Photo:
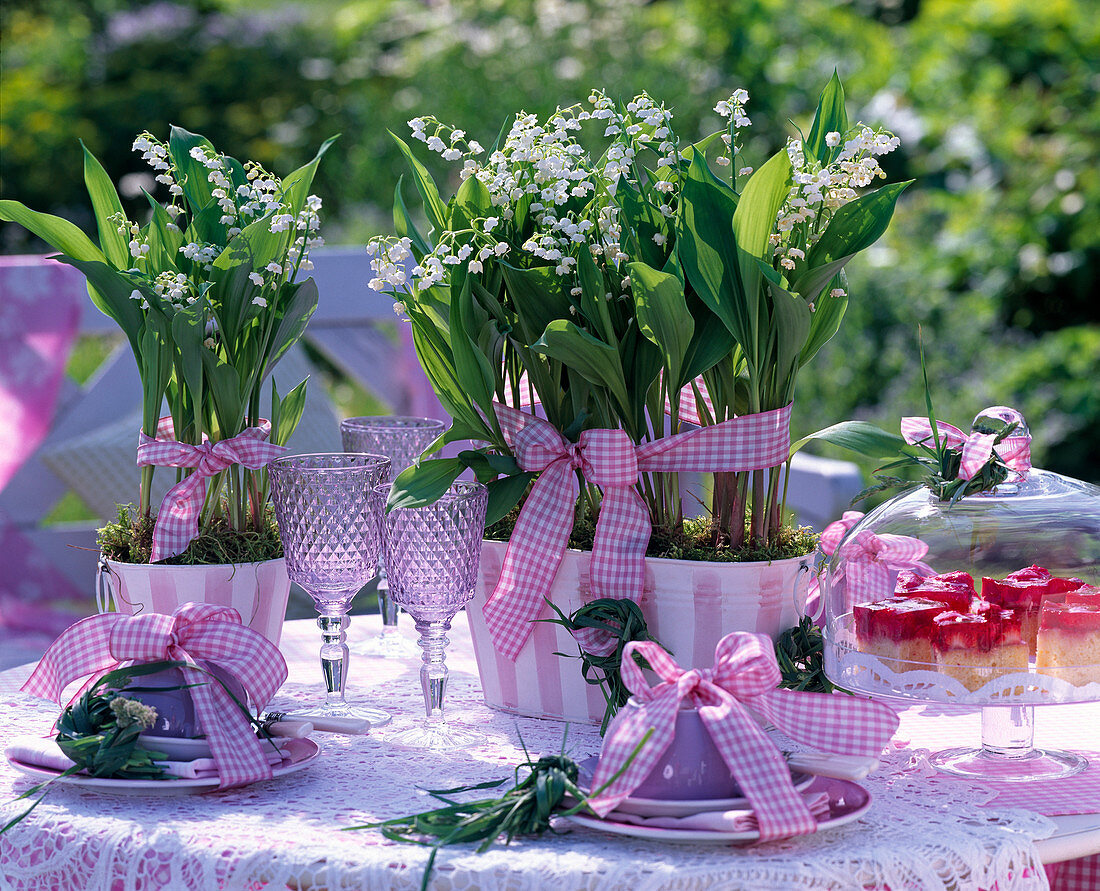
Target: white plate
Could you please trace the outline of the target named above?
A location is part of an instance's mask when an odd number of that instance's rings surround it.
[[[743,796],[724,799],[704,799],[688,800],[654,799],[630,796],[622,801],[616,808],[616,812],[645,817],[681,817],[704,812],[751,808],[750,802]],[[587,793],[592,774],[598,761],[598,755],[581,762],[578,787]],[[795,790],[801,791],[810,785],[816,778],[812,775],[797,773],[791,775]]]
[[[579,825],[618,835],[643,839],[687,843],[725,843],[733,841],[750,841],[759,839],[759,831],[731,831],[691,830],[643,826],[615,821],[613,812],[607,818],[601,819],[577,814],[562,818]],[[829,792],[829,815],[818,820],[818,831],[838,827],[858,819],[871,806],[871,794],[857,784],[846,780],[818,777],[811,790],[821,789]]]
[[[39,767],[8,758],[9,764],[18,771],[37,780],[55,779],[59,783],[69,784],[99,792],[112,794],[169,796],[193,794],[212,790],[218,788],[219,780],[217,776],[198,779],[171,778],[160,780],[106,779],[77,774],[61,778],[61,771]],[[282,763],[272,767],[273,779],[304,769],[319,757],[321,746],[309,738],[289,739],[283,749],[284,759]]]

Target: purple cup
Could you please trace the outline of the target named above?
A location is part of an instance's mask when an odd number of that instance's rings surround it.
[[[190,689],[147,689],[152,688],[177,687],[187,684],[206,683],[217,684],[218,680],[194,671],[187,671],[186,678],[181,668],[167,668],[159,672],[133,678],[130,684],[118,691],[122,697],[137,700],[157,710],[156,724],[141,735],[192,739],[203,736],[204,732],[196,713]],[[239,681],[221,668],[204,661],[199,663],[202,667],[216,675],[243,704],[246,700],[246,693]]]
[[[632,798],[681,801],[727,799],[738,797],[742,794],[737,783],[714,743],[695,708],[681,708],[677,715],[674,738],[646,778],[631,794]],[[632,699],[624,708],[637,708]]]

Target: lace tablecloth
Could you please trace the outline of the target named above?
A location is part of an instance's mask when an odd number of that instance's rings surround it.
[[[277,889],[340,891],[418,888],[429,849],[388,841],[372,829],[343,833],[340,828],[426,809],[432,803],[419,788],[441,788],[505,777],[524,756],[521,741],[532,754],[566,749],[577,760],[599,751],[596,728],[572,726],[563,742],[564,724],[513,717],[489,710],[482,704],[465,622],[460,616],[452,637],[448,714],[490,734],[487,744],[448,756],[395,749],[385,742],[388,733],[409,726],[423,715],[416,660],[352,659],[348,698],[383,706],[394,714],[393,723],[366,737],[319,736],[325,751],[306,771],[240,789],[182,797],[119,797],[57,786],[31,816],[0,837],[0,889],[19,891],[107,889],[111,891]],[[901,771],[909,762],[909,750],[897,749],[865,784],[875,798],[871,809],[857,822],[808,837],[757,845],[670,844],[613,837],[599,831],[562,825],[563,834],[522,840],[478,854],[468,846],[443,849],[437,859],[432,889],[631,889],[863,889],[981,891],[1048,888],[1033,841],[1054,831],[1049,819],[1021,808],[976,808],[992,796],[917,770]],[[289,622],[282,644],[292,672],[275,705],[287,709],[318,698],[321,680],[315,652],[319,643],[313,622]],[[0,707],[5,717],[4,736],[47,731],[57,709],[16,691],[29,672],[22,667],[0,674]],[[0,825],[26,805],[11,800],[31,784],[3,762],[0,771]],[[373,633],[377,617],[352,622],[352,639]]]

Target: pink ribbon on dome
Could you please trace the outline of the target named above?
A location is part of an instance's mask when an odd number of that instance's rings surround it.
[[[683,703],[698,708],[700,719],[756,814],[762,841],[815,832],[818,824],[794,786],[784,757],[752,715],[760,715],[793,739],[819,751],[878,758],[898,727],[898,716],[887,705],[853,697],[777,689],[780,678],[772,641],[762,633],[734,632],[718,641],[713,668],[684,670],[655,642],[631,642],[624,648],[621,671],[623,681],[634,696],[609,725],[591,787],[599,790],[621,771],[621,775],[587,803],[599,816],[606,816],[647,778],[674,738],[676,717]],[[651,688],[632,654],[642,655],[656,674],[659,682]],[[651,729],[651,735],[639,751],[639,744]]]
[[[155,439],[140,431],[137,452],[137,466],[147,465],[194,468],[193,472],[166,493],[157,516],[150,562],[156,562],[182,553],[198,534],[198,520],[206,497],[207,479],[235,464],[240,464],[251,469],[262,468],[288,449],[265,441],[271,432],[270,423],[264,420],[260,426],[247,428],[234,437],[211,443],[204,434],[202,444],[194,445],[175,441],[171,417],[160,418]]]
[[[589,429],[581,432],[576,443],[569,442],[556,428],[543,419],[498,403],[493,404],[503,434],[522,470],[540,472],[518,518],[508,546],[497,586],[482,608],[496,650],[514,661],[531,633],[531,622],[539,616],[567,545],[579,489],[577,470],[588,483],[601,487],[603,496],[591,559],[591,590],[593,597],[640,597],[645,575],[644,554],[651,532],[648,510],[635,485],[642,471],[742,471],[777,466],[788,458],[790,407],[742,417],[636,446],[622,429]],[[584,640],[587,649],[599,644]]]
[[[904,569],[914,570],[925,576],[935,575],[935,571],[921,560],[928,553],[928,544],[916,538],[888,533],[877,534],[869,530],[862,530],[846,538],[849,532],[865,516],[861,511],[846,511],[842,518],[826,527],[819,540],[819,546],[826,555],[833,556],[843,544],[837,576],[847,578],[847,591],[852,603],[860,603],[890,595],[893,590],[891,575]],[[809,601],[817,590],[816,578],[807,601],[807,611],[810,612]]]
[[[201,661],[217,666],[239,681],[256,707],[262,710],[287,678],[287,666],[278,648],[257,632],[242,625],[239,613],[233,608],[188,602],[169,615],[150,613],[134,616],[110,613],[83,618],[63,632],[49,648],[21,690],[60,703],[61,692],[73,681],[92,675],[74,700],[102,674],[128,663],[144,663],[168,660],[194,664]],[[218,770],[221,789],[272,777],[272,772],[261,744],[245,715],[218,681],[198,669],[183,669],[192,674],[190,691],[199,723],[208,739]]]
[[[1030,446],[1031,438],[1029,434],[1011,435],[995,445],[996,435],[973,432],[968,435],[953,425],[937,421],[937,427],[941,440],[950,448],[962,450],[959,477],[969,480],[979,473],[995,451],[1009,468],[1020,473],[1027,473],[1031,468]],[[909,445],[929,445],[933,440],[932,429],[928,419],[923,417],[906,417],[901,419],[901,434]],[[980,413],[979,417],[984,415],[993,416],[1010,423],[1015,422],[1026,431],[1022,415],[1013,408],[1002,406],[992,406]]]

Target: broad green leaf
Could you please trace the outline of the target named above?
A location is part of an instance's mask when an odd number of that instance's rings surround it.
[[[764,332],[756,333],[759,322],[759,296],[761,272],[755,260],[770,262],[773,251],[768,237],[775,229],[778,212],[789,192],[791,183],[791,161],[785,149],[776,153],[760,168],[753,173],[745,186],[733,217],[732,228],[738,254],[738,266],[750,321],[750,331],[754,338],[767,336]],[[751,360],[753,347],[737,338]]]
[[[579,328],[572,322],[562,319],[555,319],[547,325],[542,337],[531,347],[534,351],[559,361],[595,385],[607,388],[618,403],[621,409],[628,414],[632,411],[619,352],[614,348]]]
[[[207,384],[212,395],[218,430],[236,432],[241,419],[244,415],[246,408],[241,397],[241,381],[237,370],[224,362],[220,362],[213,352],[205,349],[202,354]]]
[[[826,343],[836,334],[845,315],[849,300],[846,288],[841,288],[845,292],[842,297],[823,293],[814,301],[815,312],[813,312],[810,333],[800,358],[800,365],[806,365]],[[834,279],[839,285],[841,279]]]
[[[407,144],[390,130],[390,134],[397,144],[399,149],[413,170],[415,183],[424,203],[425,213],[435,232],[440,233],[446,230],[447,210],[446,206],[440,197],[438,188],[429,172],[416,158]]]
[[[685,353],[683,378],[686,383],[709,369],[724,357],[729,355],[738,345],[727,328],[711,315],[711,322],[706,324],[695,324],[694,335]]]
[[[680,213],[676,220],[676,249],[680,264],[688,282],[710,310],[720,319],[737,341],[748,349],[750,344],[755,344],[756,293],[748,302],[742,288],[738,267],[737,249],[732,232],[732,222],[737,204],[710,171],[700,153],[693,153],[682,188]]]
[[[857,253],[873,244],[882,234],[889,224],[898,198],[912,181],[888,185],[858,198],[839,208],[835,213],[818,241],[810,249],[806,258],[807,269],[812,270],[837,260]],[[800,276],[790,283],[792,289],[803,293],[799,284]]]
[[[620,179],[616,190],[615,201],[621,210],[619,221],[623,226],[625,232],[632,233],[636,238],[637,256],[650,266],[659,267],[664,264],[667,251],[653,240],[655,235],[667,235],[664,219],[657,209],[651,206],[638,191],[628,184],[625,179]]]
[[[658,379],[663,363],[661,350],[642,334],[633,321],[621,341],[621,365],[627,373],[630,384],[629,393],[633,400],[630,406],[631,413],[623,419],[627,430],[633,438],[639,439],[644,435],[646,401],[652,387]],[[599,426],[617,426],[613,417],[604,419]],[[664,413],[663,403],[657,414]]]
[[[519,502],[531,481],[537,475],[532,472],[523,472],[489,482],[487,486],[489,493],[486,520],[487,527],[497,522],[509,513]]]
[[[446,493],[455,480],[466,470],[466,464],[458,458],[439,458],[418,461],[400,473],[393,482],[386,506],[386,512],[396,509],[421,507],[433,503]]]
[[[318,291],[314,279],[309,278],[304,281],[286,285],[287,289],[293,289],[293,293],[273,334],[267,351],[268,356],[263,375],[270,374],[276,364],[286,351],[299,340],[318,304]]]
[[[471,276],[462,276],[460,285],[457,279],[452,285],[452,302],[451,313],[458,323],[451,330],[451,347],[455,365],[455,371],[461,385],[470,398],[486,412],[490,412],[495,382],[493,371],[485,355],[475,348],[468,333],[476,331],[479,327],[474,321],[474,309],[471,286]]]
[[[408,311],[414,345],[421,365],[445,411],[468,430],[484,429],[484,424],[474,410],[468,396],[462,386],[456,373],[454,360],[450,347],[441,330],[416,308],[410,305]],[[491,439],[491,433],[487,432],[480,438]]]
[[[784,405],[793,395],[793,380],[799,365],[800,354],[807,340],[811,326],[811,313],[805,301],[767,278],[765,286],[771,299],[772,325],[774,339],[776,387],[780,400]]]
[[[590,251],[586,248],[578,252],[578,275],[582,292],[580,301],[582,314],[589,320],[590,325],[602,335],[602,339],[613,345],[617,345],[617,340],[606,296],[607,292],[603,275],[592,258]]]
[[[177,170],[178,184],[182,187],[185,199],[190,206],[193,214],[197,214],[213,203],[217,207],[212,195],[213,187],[208,178],[209,170],[201,163],[191,156],[190,151],[198,146],[210,153],[218,154],[210,142],[204,137],[177,126],[171,126],[168,146],[169,154]],[[217,208],[219,218],[222,212]],[[203,239],[210,242],[215,239]]]
[[[896,454],[907,445],[900,435],[890,433],[868,422],[862,421],[846,421],[831,426],[811,434],[793,443],[791,447],[792,455],[812,441],[818,440],[846,448],[868,457],[877,458]]]
[[[403,198],[402,187],[404,177],[403,175],[399,177],[395,190],[393,215],[395,231],[399,237],[409,237],[415,250],[419,252],[419,258],[431,252],[432,247],[417,229],[409,214]]]
[[[568,318],[571,304],[566,281],[550,267],[539,267],[532,269],[519,269],[501,261],[500,265],[508,292],[517,313],[517,321],[526,346],[530,346],[542,333],[551,322]]]
[[[475,220],[490,216],[493,207],[489,191],[476,176],[471,176],[462,182],[450,207],[448,230],[455,231],[477,227]]]
[[[150,310],[148,322],[141,334],[141,351],[137,354],[143,394],[142,406],[143,416],[143,431],[156,432],[164,394],[168,387],[172,371],[172,355],[167,321],[157,310]]]
[[[168,228],[172,220],[161,204],[147,192],[143,192],[151,209],[151,217],[147,229],[148,240],[150,251],[146,259],[147,268],[163,271],[171,271],[179,268],[180,248],[183,244],[183,234],[178,228]]]
[[[284,396],[281,400],[274,379],[272,379],[271,419],[272,429],[270,441],[277,445],[285,445],[296,429],[298,425],[304,410],[307,384],[309,380],[308,376]]]
[[[791,290],[801,295],[808,303],[815,302],[822,293],[824,289],[841,271],[854,254],[848,254],[837,259],[811,269],[806,267],[804,263],[799,263],[800,268],[794,272],[790,286]]]
[[[511,455],[505,455],[475,450],[465,450],[459,453],[458,457],[465,461],[468,467],[476,471],[481,468],[496,475],[502,474],[507,475],[515,474],[520,472],[520,468],[515,458]]]
[[[197,301],[189,306],[175,311],[171,321],[172,339],[178,352],[177,361],[177,371],[196,405],[203,405],[204,371],[202,354],[208,350],[203,344],[205,333],[205,321],[202,301]]]
[[[0,221],[18,223],[67,257],[81,261],[106,263],[106,258],[103,253],[78,227],[66,220],[59,217],[31,210],[21,203],[13,200],[0,200]]]
[[[333,136],[324,141],[311,161],[286,176],[282,180],[282,186],[284,193],[284,202],[290,206],[292,214],[296,216],[304,206],[309,193],[316,170],[322,158],[339,136]]]
[[[114,184],[100,163],[81,141],[84,159],[84,177],[87,190],[93,206],[101,248],[111,264],[120,269],[127,269],[134,264],[129,248],[130,234],[126,231],[119,233],[120,219],[126,218]]]
[[[843,86],[835,68],[833,74],[820,96],[814,120],[804,146],[805,157],[815,157],[823,166],[828,163],[833,151],[826,143],[826,137],[829,132],[837,132],[843,137],[848,129],[848,124]]]
[[[639,330],[660,349],[669,387],[678,391],[686,381],[683,377],[683,363],[694,332],[694,322],[687,306],[682,284],[675,276],[654,269],[642,263],[636,262],[628,265],[634,297]]]
[[[131,343],[135,356],[140,356],[140,337],[145,324],[145,316],[138,302],[130,298],[135,286],[128,277],[110,267],[101,256],[98,261],[84,261],[66,256],[63,261],[80,270],[88,281],[89,294],[95,306],[115,321]]]

